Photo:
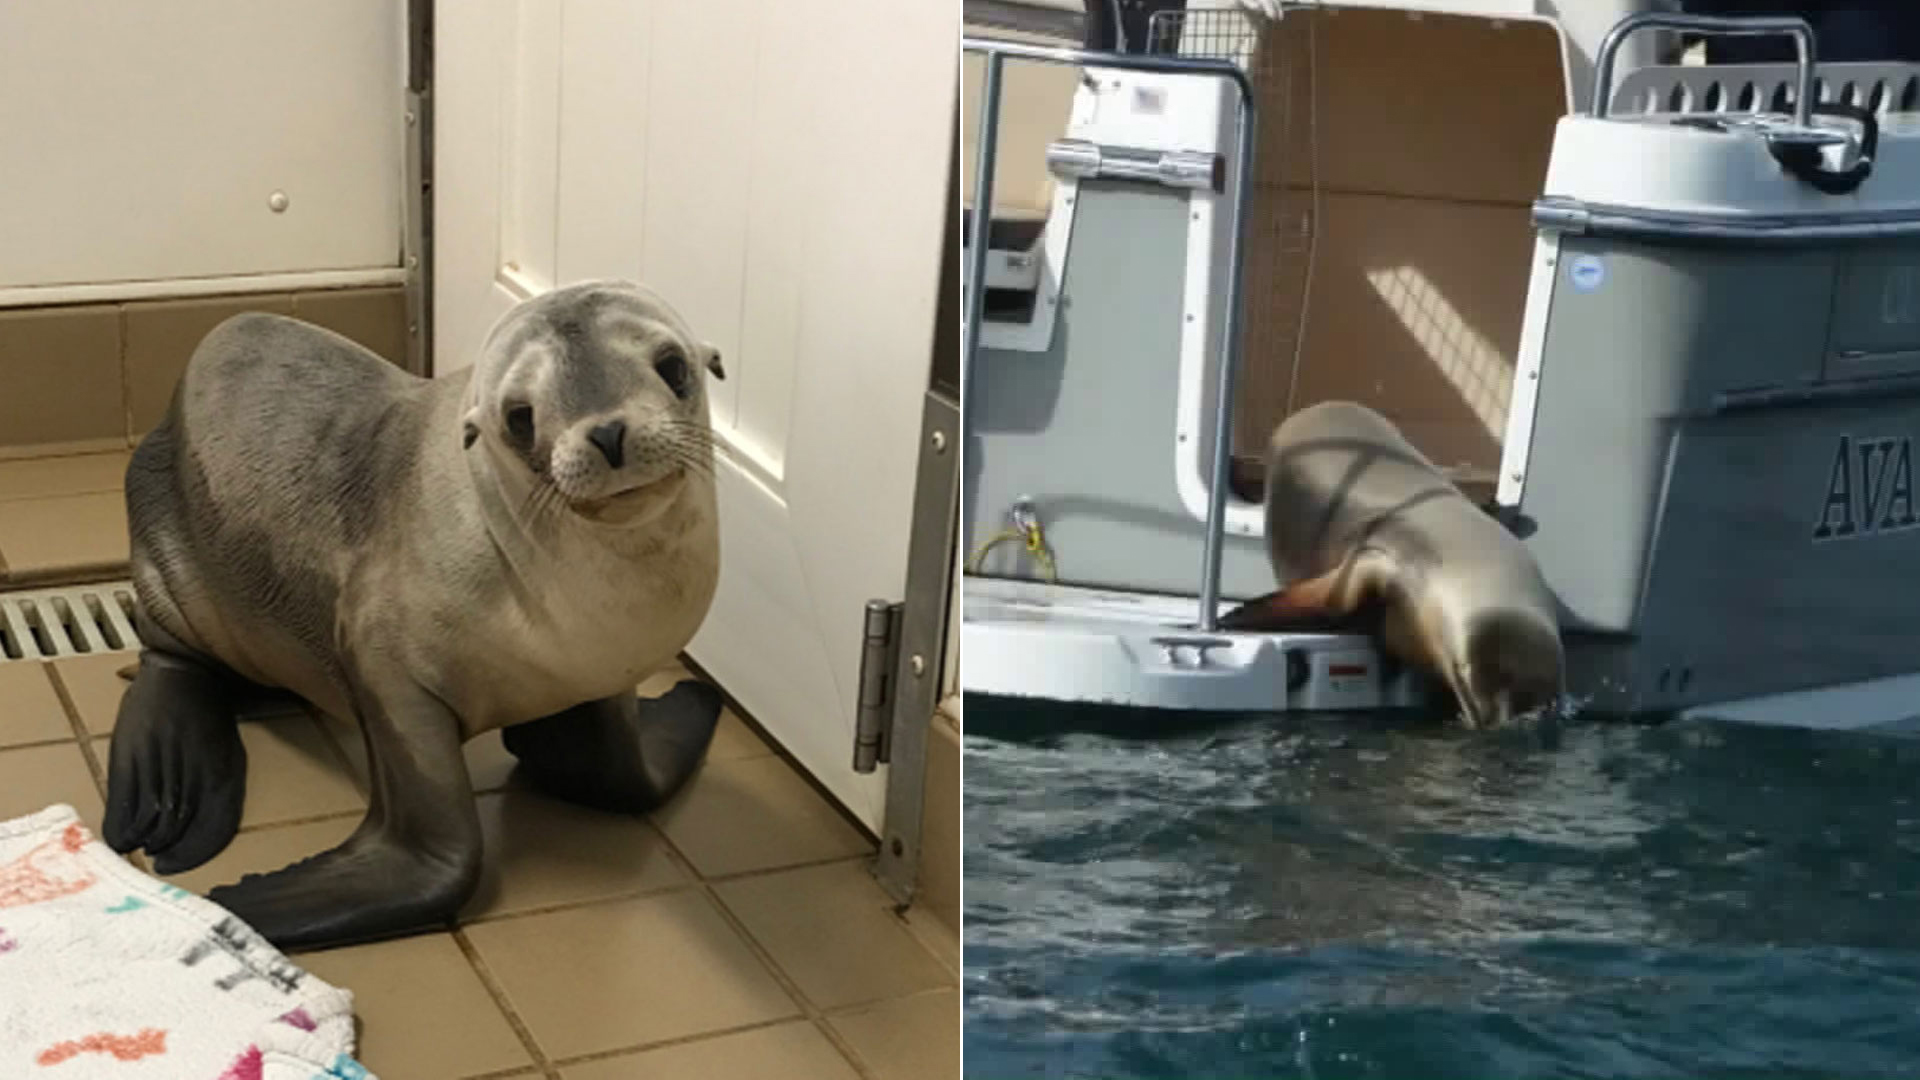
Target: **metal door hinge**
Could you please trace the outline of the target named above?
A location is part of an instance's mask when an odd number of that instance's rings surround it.
[[[872,773],[877,764],[889,763],[893,706],[896,696],[895,678],[899,655],[903,603],[870,599],[865,608],[853,765],[856,773]]]

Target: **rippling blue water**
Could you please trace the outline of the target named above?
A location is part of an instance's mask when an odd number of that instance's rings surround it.
[[[965,1072],[970,1077],[1390,1079],[1920,1077],[1920,741],[1684,722],[1655,727],[1575,722],[1532,733],[1473,734],[1413,720],[1259,718],[1152,740],[1115,733],[985,739],[982,729],[1052,726],[1058,718],[1003,702],[967,702]]]

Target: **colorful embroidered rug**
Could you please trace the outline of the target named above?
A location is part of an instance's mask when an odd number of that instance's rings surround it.
[[[352,996],[309,975],[221,907],[143,874],[92,835],[70,805],[0,823],[0,1078],[27,1080],[374,1080],[351,1056],[354,1045]]]

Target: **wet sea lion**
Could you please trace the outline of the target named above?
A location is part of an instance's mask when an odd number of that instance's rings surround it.
[[[559,796],[606,809],[643,813],[675,793],[704,756],[721,708],[717,690],[690,680],[651,702],[636,698],[637,681],[675,658],[703,621],[717,586],[719,543],[705,377],[722,377],[720,359],[657,294],[624,282],[585,282],[517,305],[497,323],[472,368],[429,381],[405,373],[347,339],[291,318],[238,315],[214,329],[194,352],[165,419],[134,452],[126,481],[141,654],[112,738],[104,838],[121,853],[143,848],[163,875],[200,865],[226,847],[239,823],[246,773],[235,708],[251,687],[281,688],[362,729],[371,776],[369,812],[347,842],[291,866],[214,889],[209,895],[280,947],[326,946],[410,932],[449,920],[475,888],[481,864],[481,832],[460,744],[495,727],[532,781]]]
[[[1441,679],[1454,692],[1467,727],[1496,727],[1555,700],[1563,690],[1563,655],[1555,600],[1527,549],[1508,529],[1468,499],[1385,418],[1357,403],[1327,402],[1301,410],[1280,423],[1268,445],[1264,524],[1270,559],[1284,588],[1238,607],[1221,619],[1223,628],[1245,630],[1324,629],[1329,618],[1376,633],[1386,652]]]

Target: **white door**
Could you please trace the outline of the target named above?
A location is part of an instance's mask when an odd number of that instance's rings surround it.
[[[723,570],[719,594],[690,654],[853,813],[880,832],[886,773],[855,774],[851,767],[863,603],[902,597],[923,395],[928,382],[952,146],[959,5],[947,0],[442,0],[436,5],[434,365],[440,373],[468,365],[491,322],[518,298],[586,277],[628,276],[658,288],[725,356],[727,380],[713,384],[713,419],[719,435]]]

